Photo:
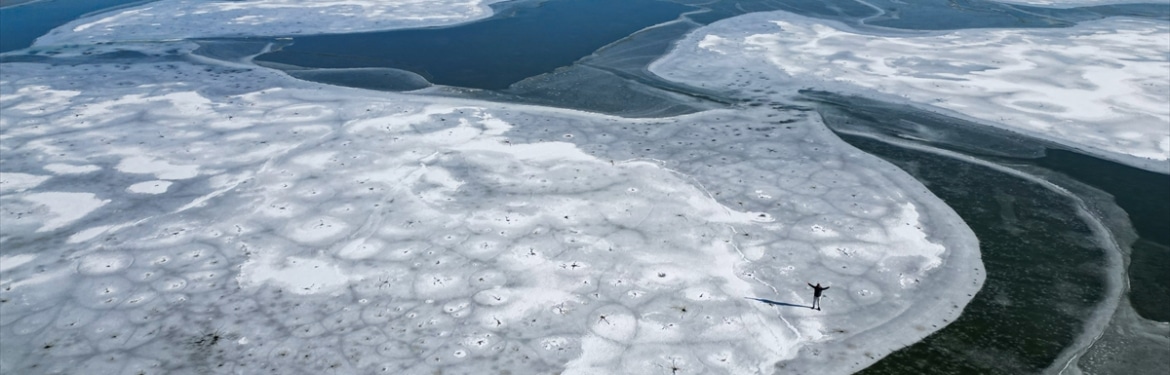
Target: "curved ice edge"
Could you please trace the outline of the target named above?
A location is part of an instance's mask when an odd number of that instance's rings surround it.
[[[472,127],[464,130],[465,124],[453,129],[460,129],[461,133],[480,127],[486,133],[473,138],[474,144],[443,146],[463,153],[493,152],[507,154],[544,147],[539,154],[517,155],[521,164],[535,162],[539,165],[556,159],[557,155],[576,155],[591,168],[637,168],[654,182],[632,191],[621,186],[622,194],[651,196],[648,188],[661,188],[662,181],[675,181],[674,178],[682,179],[677,186],[686,188],[690,180],[700,190],[687,192],[683,196],[692,196],[690,202],[706,206],[722,191],[716,211],[737,212],[727,207],[736,194],[751,195],[743,198],[751,205],[753,199],[764,199],[765,193],[744,191],[744,183],[735,183],[718,175],[728,168],[719,169],[704,173],[698,164],[670,161],[697,149],[690,145],[657,158],[668,162],[672,171],[665,175],[653,171],[668,171],[654,166],[662,164],[638,162],[655,155],[639,155],[641,151],[628,141],[599,141],[605,134],[623,134],[617,125],[657,131],[694,127],[695,132],[703,129],[699,124],[724,124],[736,131],[768,123],[768,116],[775,115],[774,111],[713,111],[668,119],[633,120],[584,113],[570,110],[369,92],[301,82],[268,70],[207,72],[200,66],[177,63],[178,72],[189,74],[188,82],[173,82],[171,68],[159,67],[166,64],[145,64],[122,74],[118,68],[109,68],[101,72],[141,84],[145,90],[109,88],[104,81],[82,79],[82,77],[98,77],[98,73],[71,71],[71,69],[89,69],[94,67],[53,67],[52,73],[30,68],[26,72],[23,67],[39,66],[38,64],[8,64],[3,81],[7,102],[4,121],[19,126],[6,127],[5,147],[17,141],[47,137],[31,125],[39,125],[38,116],[60,126],[78,126],[69,130],[84,133],[88,120],[100,123],[111,118],[130,118],[118,114],[145,113],[151,116],[187,116],[175,124],[196,124],[194,127],[176,127],[176,133],[167,135],[182,137],[184,133],[196,137],[194,143],[201,147],[228,147],[225,152],[206,153],[206,158],[196,168],[194,178],[189,173],[159,176],[160,179],[182,178],[194,181],[207,181],[206,194],[185,203],[200,190],[186,190],[181,195],[168,190],[150,198],[124,191],[125,186],[118,186],[118,181],[95,180],[91,187],[99,190],[97,199],[112,199],[111,207],[126,207],[127,202],[138,202],[148,198],[157,204],[177,203],[174,211],[140,219],[134,213],[102,219],[92,224],[98,232],[92,233],[88,229],[63,226],[63,235],[73,232],[77,243],[56,250],[65,254],[74,254],[82,259],[78,269],[84,271],[81,275],[56,274],[57,280],[78,282],[82,288],[89,282],[107,279],[110,274],[103,266],[130,277],[130,271],[150,267],[150,259],[128,260],[116,253],[104,257],[111,250],[100,250],[94,241],[101,233],[136,240],[128,244],[154,253],[165,253],[166,249],[182,250],[177,256],[191,251],[212,251],[217,257],[226,257],[231,263],[273,267],[272,258],[255,258],[236,253],[237,247],[224,242],[223,246],[176,246],[188,242],[226,241],[225,235],[247,228],[274,227],[271,232],[251,232],[248,236],[275,236],[281,238],[269,240],[289,249],[280,251],[285,259],[298,259],[309,266],[285,265],[295,270],[311,266],[333,271],[338,264],[350,267],[348,262],[337,263],[338,255],[344,259],[369,257],[370,251],[347,241],[331,243],[338,233],[359,226],[336,217],[338,214],[311,211],[304,217],[313,223],[301,223],[304,220],[266,219],[255,212],[232,212],[240,209],[251,209],[245,193],[237,189],[244,182],[253,181],[237,173],[256,173],[253,177],[278,178],[273,174],[282,169],[311,173],[329,164],[330,170],[346,170],[330,163],[329,149],[341,149],[341,145],[354,143],[358,150],[374,150],[363,142],[364,137],[343,136],[337,141],[290,153],[294,149],[271,148],[295,139],[286,133],[290,128],[309,135],[327,130],[328,134],[380,130],[381,120],[394,124],[438,128],[440,130],[455,126],[450,120],[467,120]],[[861,187],[875,186],[883,189],[876,193],[889,194],[896,206],[909,209],[923,225],[921,232],[928,242],[945,247],[937,266],[924,275],[930,279],[909,290],[924,295],[914,298],[891,298],[901,309],[892,322],[875,322],[872,326],[858,324],[852,319],[873,314],[865,309],[842,312],[848,300],[834,301],[832,293],[844,296],[850,285],[838,285],[836,292],[830,292],[829,304],[837,303],[838,312],[826,311],[827,316],[811,315],[807,310],[777,310],[769,306],[746,305],[741,302],[731,303],[749,313],[780,314],[781,319],[799,325],[796,328],[806,333],[815,333],[792,343],[804,347],[795,359],[783,362],[785,366],[815,366],[819,372],[851,372],[875,360],[877,357],[918,340],[944,325],[960,313],[962,305],[980,288],[984,274],[978,256],[978,246],[972,233],[953,212],[912,178],[894,167],[866,154],[861,154],[831,135],[816,117],[789,123],[800,126],[786,138],[773,137],[771,141],[759,142],[730,142],[735,145],[768,144],[795,156],[792,159],[776,159],[759,147],[741,151],[722,151],[728,156],[739,155],[750,162],[730,165],[735,168],[749,168],[730,176],[748,179],[751,184],[765,190],[785,192],[772,180],[751,180],[758,161],[779,161],[804,173],[817,174],[842,168],[839,158],[844,157],[846,170],[839,178],[860,178]],[[114,155],[114,162],[93,163],[107,170],[118,170],[130,174],[167,173],[157,170],[127,168],[116,160],[144,152],[158,159],[154,164],[189,165],[189,159],[173,159],[175,150],[167,141],[161,141],[154,135],[131,130],[136,123],[119,123],[118,126],[106,126],[104,132],[118,132],[132,144],[139,137],[156,140],[141,147],[148,147],[128,154],[118,147],[85,151],[85,157],[105,160]],[[770,251],[757,244],[755,238],[784,238],[784,235],[774,232],[776,220],[760,222],[757,215],[731,215],[734,227],[724,227],[722,223],[711,230],[737,235],[736,227],[752,232],[752,240],[739,240],[728,251],[746,259]],[[304,288],[308,295],[339,290],[334,273],[303,286],[298,281],[278,281],[284,277],[277,274],[258,276],[257,280],[241,274],[240,282],[248,291],[271,290],[273,288]],[[427,199],[442,198],[447,188],[427,187],[430,183],[438,186],[458,186],[461,182],[444,174],[459,170],[458,165],[440,163],[446,156],[431,154],[421,160],[433,171],[425,173],[427,184],[415,186],[426,193]],[[278,81],[280,88],[268,93],[229,94],[223,98],[203,95],[198,85],[217,87],[240,82]],[[256,180],[266,197],[318,205],[308,197],[305,190],[286,192],[277,186],[264,185],[264,179]],[[765,278],[763,285],[780,288],[781,297],[803,296],[804,277],[794,283],[783,279]],[[27,267],[17,267],[6,282],[26,288],[40,284],[44,279],[35,279],[26,273]],[[241,351],[256,345],[256,337],[247,326],[228,326],[233,335],[241,335]],[[52,85],[54,82],[89,83],[92,87],[75,93],[34,85],[37,82]],[[351,271],[347,277],[357,277],[346,282],[352,289],[379,291],[369,284],[378,282]],[[620,332],[611,332],[590,315],[581,316],[601,338],[618,335]],[[791,223],[796,215],[792,208],[775,211],[771,208],[749,212],[776,212],[773,217],[785,219],[780,224]],[[613,148],[600,156],[611,156],[610,162],[598,158],[599,155],[581,153],[592,145],[604,145]],[[821,160],[820,158],[799,158],[817,154],[800,148],[820,145],[831,157]],[[258,156],[257,152],[277,152],[258,168],[246,161]],[[209,288],[206,282],[191,278],[176,290]],[[668,139],[686,140],[685,134],[666,133],[649,138],[666,144]],[[347,185],[341,183],[353,175],[348,172],[338,176],[336,186],[327,186],[325,191],[343,191]],[[177,231],[173,236],[167,228],[207,226],[206,232]],[[47,107],[57,112],[26,117],[22,113],[27,110]],[[27,195],[54,188],[52,179],[30,189]],[[765,295],[779,292],[758,285],[752,285],[750,294]],[[437,133],[419,140],[425,142],[447,142],[447,136]],[[326,121],[336,113],[355,117],[340,124]],[[215,129],[211,138],[213,144],[204,145],[199,132]],[[71,107],[69,95],[83,95],[82,107]],[[310,230],[300,224],[329,225],[330,231]],[[466,108],[476,116],[456,116],[452,108]],[[709,136],[732,139],[732,135],[722,130],[709,132]],[[361,108],[386,107],[375,115],[365,115]],[[11,227],[5,227],[5,234],[24,235],[28,233]],[[660,364],[653,351],[638,361],[651,361]],[[391,109],[395,105],[412,112],[404,117]],[[275,208],[260,207],[264,215],[276,214]],[[640,137],[636,132],[618,138],[636,140]],[[149,99],[148,106],[136,107],[133,102]],[[550,144],[568,150],[569,154],[547,148]],[[79,294],[86,304],[101,302]],[[415,165],[388,164],[382,167],[415,167]],[[81,124],[72,116],[74,110],[85,116],[80,118]],[[818,178],[811,178],[824,187],[832,186]],[[12,364],[13,357],[5,356],[0,362]],[[313,181],[294,180],[297,183],[315,186]],[[666,200],[659,194],[647,203]],[[376,184],[397,183],[397,180],[374,181]],[[232,227],[230,217],[245,225]],[[251,249],[263,249],[266,245],[253,243]],[[742,276],[721,276],[724,280],[740,279]],[[858,172],[864,170],[880,170],[872,175]],[[544,125],[549,120],[558,120],[560,125]],[[391,157],[386,151],[379,152],[381,159]],[[888,291],[891,297],[898,297],[896,288]],[[765,262],[758,271],[768,272],[768,266]],[[219,64],[235,69],[245,65]],[[345,208],[345,202],[327,206]],[[231,302],[230,306],[243,306],[245,302]],[[655,311],[649,307],[638,307],[648,313]],[[831,331],[844,325],[849,329],[843,331]],[[243,106],[246,103],[260,106],[259,109]],[[294,209],[305,206],[303,203],[288,206]],[[804,198],[793,198],[793,203],[802,203]],[[129,218],[133,225],[119,225]],[[731,295],[736,301],[747,295]],[[192,299],[181,303],[198,305]],[[261,146],[258,141],[265,140],[269,146]],[[28,266],[43,265],[43,262],[29,263]],[[111,236],[101,236],[101,241],[108,241]],[[670,121],[691,125],[670,125]],[[595,203],[606,203],[605,199],[594,200]],[[252,111],[263,109],[262,116]],[[829,358],[843,359],[826,363]],[[166,46],[151,46],[147,48],[167,48]],[[183,83],[197,86],[183,88]],[[46,140],[56,138],[51,132]],[[189,140],[180,143],[185,145],[193,144]],[[413,132],[405,132],[403,136],[412,136]],[[250,146],[233,146],[233,142]],[[831,212],[837,209],[821,206]],[[316,216],[325,215],[318,223]],[[119,99],[129,99],[128,102],[117,102]],[[56,106],[65,105],[63,112]],[[168,294],[160,290],[159,297]],[[69,295],[63,301],[71,303]],[[769,350],[768,348],[754,348],[753,350]],[[370,246],[377,246],[377,242],[370,242]],[[813,263],[809,268],[821,267]],[[759,170],[776,172],[769,168]],[[602,345],[600,341],[589,345]],[[319,103],[329,103],[327,108]],[[232,147],[244,147],[233,151]],[[775,199],[787,199],[776,195]],[[55,259],[52,255],[43,259]],[[72,151],[65,153],[67,159]],[[769,130],[774,133],[784,130]],[[376,143],[385,148],[385,143]],[[697,191],[705,192],[696,196]]]
[[[1057,182],[1050,181],[1049,178],[1063,179],[1063,176],[1043,176],[956,152],[932,147],[911,141],[861,132],[842,130],[843,133],[876,140],[903,148],[916,150],[981,166],[1028,181],[1065,198],[1076,208],[1078,218],[1089,226],[1096,239],[1097,244],[1104,252],[1107,270],[1101,273],[1105,276],[1105,292],[1101,302],[1086,321],[1081,332],[1072,344],[1065,348],[1044,373],[1063,373],[1071,369],[1080,373],[1075,366],[1078,359],[1089,350],[1104,333],[1120,308],[1133,309],[1122,305],[1128,285],[1126,262],[1128,245],[1123,248],[1117,241],[1137,236],[1126,219],[1124,226],[1111,228],[1102,220],[1110,220],[1109,216],[1125,217],[1125,212],[1118,207],[1098,208],[1090,205],[1083,194],[1102,195],[1104,200],[1113,198],[1088,186],[1088,192],[1082,191],[1075,192]],[[1108,209],[1116,212],[1101,213],[1104,219],[1093,212]],[[1087,189],[1075,185],[1072,189]],[[1118,235],[1114,230],[1122,232]]]
[[[834,85],[825,87],[826,91],[876,100],[887,103],[912,107],[919,110],[967,121],[977,124],[1021,134],[1023,136],[1043,141],[1048,143],[1047,147],[1060,148],[1073,152],[1084,154],[1136,168],[1157,173],[1170,174],[1170,160],[1162,161],[1150,159],[1103,149],[1075,141],[1052,136],[1048,133],[1034,131],[991,121],[975,117],[963,112],[910,100],[903,96],[845,85]]]
[[[1170,100],[1170,88],[1157,79],[1141,84],[1133,83],[1125,89],[1147,91],[1109,96],[1091,104],[1100,107],[1104,101],[1120,101],[1125,108],[1108,107],[1112,118],[1104,120],[1069,118],[1002,103],[983,104],[979,99],[990,94],[969,90],[965,93],[932,94],[940,85],[991,76],[980,71],[965,76],[944,70],[919,77],[892,72],[880,77],[871,71],[885,66],[865,59],[883,51],[841,47],[849,43],[902,43],[911,47],[936,41],[937,61],[932,61],[926,52],[911,53],[910,58],[920,59],[925,72],[934,64],[958,71],[963,70],[948,53],[947,44],[964,38],[981,41],[1001,34],[1016,38],[1029,37],[1055,39],[1062,35],[1092,36],[1106,38],[1120,28],[1129,32],[1151,28],[1164,31],[1130,39],[1134,53],[1151,53],[1148,59],[1103,60],[1102,64],[1140,64],[1138,78],[1147,67],[1155,75],[1165,75],[1166,55],[1160,48],[1170,41],[1170,26],[1160,21],[1121,17],[1085,22],[1068,29],[982,29],[947,32],[934,31],[917,33],[876,28],[857,29],[839,22],[815,19],[780,11],[749,14],[722,20],[691,32],[668,53],[647,67],[651,72],[665,79],[705,90],[714,90],[740,97],[761,96],[747,91],[766,83],[765,91],[783,88],[778,96],[791,98],[799,89],[813,89],[866,97],[917,108],[1036,137],[1070,149],[1154,172],[1170,174],[1170,135],[1163,103]],[[777,39],[783,48],[797,48],[799,42],[832,44],[818,47],[818,53],[807,56],[788,50],[781,54],[767,50]],[[1077,99],[1076,87],[1114,81],[1074,81],[1062,84],[1065,91],[1057,94]],[[741,72],[775,80],[765,83],[743,81],[724,72]],[[990,51],[978,52],[998,63],[1013,57]],[[992,63],[976,59],[965,63],[977,68],[997,70],[986,65]],[[1014,95],[1039,97],[1042,104],[1047,93],[1035,90]],[[797,29],[784,31],[786,40],[776,37],[780,22]],[[1009,122],[995,121],[990,114],[1009,117]],[[820,39],[807,39],[806,30],[817,33]],[[888,69],[916,69],[914,65],[888,67]],[[862,63],[837,63],[858,57]],[[936,97],[947,98],[943,105],[934,102]],[[839,51],[844,57],[830,57],[832,51]],[[994,94],[996,80],[987,80]],[[1033,101],[1021,99],[1019,103],[1034,105]],[[697,65],[706,71],[688,68]],[[714,47],[725,42],[726,48]],[[1115,144],[1131,144],[1126,148]],[[1142,113],[1143,108],[1155,111]]]
[[[859,371],[875,363],[894,351],[913,344],[954,322],[974,296],[982,288],[986,275],[974,234],[950,207],[932,195],[930,199],[921,202],[919,207],[941,232],[957,233],[957,237],[969,237],[974,243],[948,245],[947,257],[938,268],[932,271],[936,279],[922,285],[925,290],[916,305],[907,310],[899,317],[884,324],[878,329],[873,329],[848,339],[802,348],[798,358],[777,364],[778,373],[813,374],[847,374]],[[921,194],[930,194],[916,179],[898,169],[894,179],[897,183],[909,189],[921,189]],[[889,168],[898,168],[883,161]]]
[[[450,26],[489,18],[495,13],[490,5],[510,0],[419,0],[401,1],[391,4],[366,0],[328,0],[309,3],[289,0],[251,0],[228,2],[169,0],[160,0],[118,10],[112,12],[103,12],[69,22],[38,38],[30,48],[41,48],[50,46],[95,44],[100,43],[226,37],[256,37],[368,32],[410,28]]]

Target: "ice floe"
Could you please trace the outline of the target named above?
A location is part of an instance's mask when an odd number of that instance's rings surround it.
[[[1046,139],[1131,165],[1165,173],[1170,172],[1170,27],[1165,21],[1116,18],[1087,22],[1061,29],[983,29],[921,34],[875,35],[864,33],[840,24],[778,12],[751,14],[721,21],[693,33],[650,69],[665,78],[712,90],[719,90],[743,97],[787,96],[800,87],[870,96],[928,107]]]
[[[656,372],[771,373],[776,365],[827,373],[850,373],[948,324],[983,283],[976,238],[951,210],[901,170],[841,143],[813,113],[766,107],[714,111],[663,119],[627,119],[556,109],[348,89],[303,82],[272,70],[175,58],[167,61],[99,61],[65,64],[5,63],[0,75],[3,112],[0,145],[20,162],[5,164],[0,233],[4,273],[0,285],[0,371],[194,372],[216,367],[228,372],[457,373],[494,369],[516,373],[651,373]],[[807,282],[830,283],[823,311],[811,310]],[[53,165],[87,165],[92,173],[43,175],[77,170]],[[142,47],[190,50],[187,45]]]
[[[501,0],[404,0],[388,1],[350,0],[322,0],[308,1],[286,0],[251,0],[237,1],[215,0],[158,0],[138,6],[80,19],[69,23],[39,38],[34,45],[87,44],[105,42],[248,36],[283,36],[330,33],[345,33],[418,27],[429,27],[456,24],[490,16],[492,12],[488,5]]]

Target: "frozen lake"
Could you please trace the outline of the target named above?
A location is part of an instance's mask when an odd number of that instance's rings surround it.
[[[438,0],[297,2],[292,0],[107,2],[44,0],[1,4],[0,111],[0,371],[23,373],[260,373],[811,373],[1158,373],[1170,370],[1170,231],[1170,113],[1164,112],[1170,89],[1170,4],[1105,1],[776,1]],[[828,284],[823,310],[812,310],[811,283]]]

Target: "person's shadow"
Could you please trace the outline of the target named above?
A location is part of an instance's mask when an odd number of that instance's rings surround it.
[[[744,298],[761,302],[772,305],[779,306],[797,307],[806,308],[811,308],[811,306],[807,306],[775,301],[771,300],[751,297],[744,297]]]

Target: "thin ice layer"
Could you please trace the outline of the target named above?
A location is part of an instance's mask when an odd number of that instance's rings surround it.
[[[906,174],[837,140],[812,114],[765,109],[715,111],[669,119],[633,120],[561,110],[364,91],[299,82],[267,69],[174,62],[122,62],[98,64],[5,63],[0,82],[6,172],[49,178],[3,192],[3,257],[24,262],[5,271],[0,290],[0,368],[5,372],[90,370],[101,373],[194,371],[212,367],[236,372],[481,373],[485,367],[515,373],[653,373],[673,368],[692,373],[770,373],[776,364],[823,366],[824,373],[847,373],[948,324],[983,282],[976,240],[955,214]],[[80,216],[49,216],[39,197],[66,192],[103,203]],[[821,311],[811,311],[808,281],[831,285]],[[83,176],[53,175],[60,165],[92,165],[102,172]]]
[[[356,0],[249,0],[239,1],[195,0],[160,0],[138,6],[73,21],[50,32],[36,41],[35,46],[70,44],[87,44],[116,41],[131,41],[250,36],[288,36],[305,34],[348,33],[418,27],[444,26],[489,17],[493,12],[487,5],[501,0],[406,0],[384,1]]]
[[[1170,60],[1170,24],[1161,21],[1113,18],[1085,23],[1066,29],[985,29],[914,35],[888,36],[862,34],[839,24],[778,12],[747,15],[721,21],[689,35],[672,53],[655,63],[650,69],[665,78],[704,88],[731,91],[742,96],[790,95],[793,89],[810,88],[872,96],[955,113],[987,123],[1047,139],[1145,169],[1170,172]]]

